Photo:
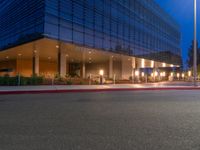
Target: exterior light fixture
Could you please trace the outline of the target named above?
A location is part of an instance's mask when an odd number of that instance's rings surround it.
[[[101,69],[99,72],[99,75],[102,76],[104,75],[104,70]]]
[[[155,74],[151,73],[151,77],[155,76],[153,75]]]
[[[56,45],[57,50],[59,47],[59,45]]]
[[[104,70],[100,69],[102,70],[99,70],[100,80],[100,84],[103,84],[103,80]]]
[[[186,77],[185,76],[184,72],[183,74],[182,72],[182,78]]]
[[[162,67],[166,67],[166,63],[162,63]]]
[[[177,78],[181,77],[180,76],[179,72],[178,74],[177,72]]]
[[[173,72],[171,72],[170,75],[172,78],[174,76]]]
[[[145,75],[144,71],[143,73],[142,71],[142,77],[146,76]]]
[[[18,54],[18,56],[22,56],[22,54]]]
[[[166,72],[163,72],[163,77],[165,77],[166,76]]]
[[[139,77],[137,76],[139,76],[139,71],[137,69],[135,72],[135,76]]]
[[[165,71],[164,73],[163,71],[161,74],[161,77],[165,77],[166,75]]]
[[[188,71],[188,76],[191,77],[191,71]]]
[[[158,72],[156,71],[154,72],[155,76],[158,76]]]
[[[154,61],[151,61],[151,68],[154,68]]]

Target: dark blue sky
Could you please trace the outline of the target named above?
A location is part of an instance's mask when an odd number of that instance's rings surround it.
[[[161,7],[165,9],[165,11],[169,13],[179,24],[181,29],[182,37],[181,44],[183,59],[185,63],[187,59],[187,51],[191,44],[191,42],[193,38],[193,0],[154,0],[157,1],[160,5]],[[197,35],[198,42],[200,42],[200,0],[197,0],[197,23],[198,21],[197,28],[198,28]]]

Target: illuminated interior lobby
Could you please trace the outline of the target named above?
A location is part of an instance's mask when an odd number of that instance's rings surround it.
[[[40,75],[47,77],[53,77],[57,74],[60,74],[61,77],[65,77],[68,75],[75,74],[79,77],[86,79],[90,77],[94,77],[99,76],[99,73],[102,69],[104,78],[109,79],[128,80],[132,77],[148,75],[150,76],[156,72],[162,74],[161,70],[162,71],[166,69],[177,67],[177,66],[163,62],[158,62],[141,58],[132,57],[127,55],[109,52],[78,46],[74,44],[70,44],[59,42],[59,43],[55,40],[45,38],[40,40],[35,41],[12,48],[8,49],[4,51],[0,52],[0,68],[1,72],[0,75],[2,76],[9,73],[9,76],[15,76],[19,74],[23,76]],[[165,76],[168,74],[163,72]]]

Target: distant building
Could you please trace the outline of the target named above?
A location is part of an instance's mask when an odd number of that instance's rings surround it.
[[[181,62],[181,58],[180,41],[181,37],[179,25],[166,13],[160,7],[157,3],[152,0],[59,0],[8,0],[0,2],[0,70],[9,70],[10,75],[21,74],[25,76],[29,76],[33,74],[41,74],[48,76],[58,73],[62,76],[74,72],[86,79],[90,74],[95,75],[99,75],[99,70],[103,70],[106,78],[113,78],[114,74],[118,79],[127,79],[134,74],[136,70],[148,68],[161,68],[179,66]],[[0,75],[6,73],[1,71]]]

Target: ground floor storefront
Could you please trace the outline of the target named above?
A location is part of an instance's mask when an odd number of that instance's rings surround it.
[[[6,76],[4,75],[14,76],[18,75],[22,76],[27,77],[34,75],[42,76],[46,78],[54,78],[58,76],[62,78],[72,78],[74,77],[84,79],[90,79],[97,82],[101,80],[104,82],[124,80],[130,81],[142,81],[144,82],[154,80],[152,81],[161,80],[168,80],[170,76],[174,76],[172,74],[173,69],[179,67],[172,64],[168,64],[164,62],[157,62],[153,60],[149,60],[142,58],[138,58],[120,54],[78,46],[77,45],[58,42],[56,40],[46,39],[42,39],[40,40],[18,46],[4,51],[0,52],[0,76]]]

